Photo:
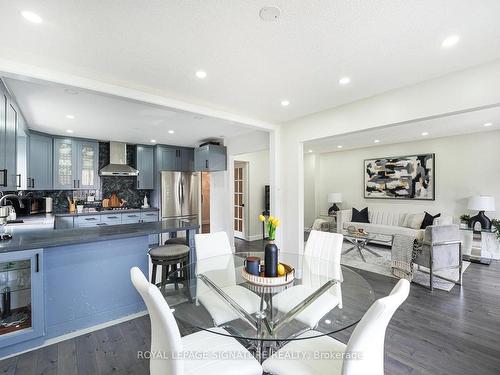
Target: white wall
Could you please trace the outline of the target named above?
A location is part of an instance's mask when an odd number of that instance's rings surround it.
[[[223,231],[227,232],[230,239],[232,242],[234,237],[233,218],[233,203],[234,187],[232,181],[234,181],[234,162],[238,155],[247,154],[270,149],[270,139],[273,135],[270,133],[262,131],[253,131],[240,136],[226,139],[224,143],[227,148],[227,154],[228,158],[227,165],[227,171],[215,172],[211,173],[211,195],[210,199],[211,207],[210,215],[211,225],[211,232]],[[268,171],[272,171],[274,160],[269,159]]]
[[[245,235],[246,239],[251,241],[262,238],[262,223],[258,221],[258,217],[265,209],[264,185],[269,185],[269,150],[263,150],[258,152],[241,154],[235,156],[235,161],[248,162],[248,191],[247,193],[248,199],[245,203],[246,215]]]
[[[316,169],[317,163],[317,154],[304,154],[304,203],[305,201],[304,210],[304,228],[310,228],[318,215],[316,204],[316,185],[317,173]]]
[[[466,210],[468,196],[477,195],[493,195],[498,203],[496,212],[486,213],[491,218],[500,217],[500,168],[498,164],[500,159],[500,130],[480,133],[389,145],[385,145],[323,154],[319,155],[319,162],[316,168],[312,168],[308,163],[304,163],[305,175],[315,172],[317,184],[317,200],[305,194],[305,206],[317,206],[319,212],[326,212],[328,208],[327,197],[328,192],[341,192],[343,196],[342,208],[355,207],[359,209],[367,206],[376,209],[388,209],[398,212],[420,212],[427,211],[432,214],[442,213],[446,215],[453,215],[457,222],[460,215],[464,213],[475,214]],[[435,153],[435,169],[436,197],[435,201],[364,199],[363,159],[414,154]]]
[[[404,123],[436,116],[457,113],[500,103],[500,60],[491,63],[454,73],[418,84],[389,92],[336,108],[301,118],[282,125],[280,131],[280,149],[281,173],[280,180],[282,185],[280,203],[282,212],[284,237],[282,246],[292,251],[296,248],[300,253],[303,249],[304,197],[303,142],[315,139],[371,128]]]

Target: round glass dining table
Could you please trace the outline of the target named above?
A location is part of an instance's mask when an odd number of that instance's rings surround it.
[[[329,335],[346,329],[358,323],[375,299],[373,290],[368,282],[360,275],[354,271],[330,260],[303,255],[279,252],[279,262],[291,266],[294,271],[294,279],[287,284],[278,286],[260,286],[247,281],[242,275],[246,257],[257,257],[264,259],[263,252],[246,252],[207,258],[186,265],[170,274],[168,279],[178,281],[177,287],[170,286],[162,288],[162,292],[173,311],[174,316],[183,327],[225,335],[249,342],[255,342],[256,349],[261,351],[263,345],[279,346],[280,342]],[[305,337],[300,336],[307,331]]]

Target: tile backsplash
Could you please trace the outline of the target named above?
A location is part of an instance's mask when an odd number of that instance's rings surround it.
[[[127,207],[134,208],[139,208],[143,202],[144,196],[148,196],[148,202],[151,202],[151,198],[152,190],[141,189],[137,189],[136,177],[131,176],[127,177],[103,176],[100,179],[101,191],[93,190],[61,190],[39,191],[27,191],[21,192],[25,195],[29,193],[34,198],[51,197],[53,200],[53,213],[67,212],[68,204],[67,197],[73,197],[80,200],[85,200],[88,194],[95,194],[104,198],[109,198],[112,192],[116,192],[117,196],[127,201]],[[109,143],[105,142],[99,142],[99,169],[109,164]],[[134,168],[136,167],[135,154],[135,145],[127,145],[127,163]]]

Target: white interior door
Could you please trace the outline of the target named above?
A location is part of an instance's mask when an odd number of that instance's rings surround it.
[[[247,175],[247,163],[235,162],[234,171],[234,231],[235,237],[245,239],[245,232],[246,222],[245,224],[246,210],[245,203],[246,197]]]

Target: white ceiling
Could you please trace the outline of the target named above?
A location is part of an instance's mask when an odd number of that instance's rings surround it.
[[[281,122],[475,65],[500,58],[500,0],[370,0],[358,1],[336,0],[217,0],[121,1],[79,0],[2,0],[0,13],[1,57],[62,72],[70,73],[131,87],[262,120]],[[282,17],[276,22],[264,22],[258,16],[260,7],[277,4],[282,10]],[[19,15],[22,10],[33,10],[45,20],[40,24],[31,24]],[[441,41],[451,34],[460,34],[461,42],[450,50],[441,48]],[[338,84],[339,77],[351,76],[351,83],[341,88]],[[194,72],[201,69],[209,74],[205,80],[196,79]],[[287,108],[279,104],[284,99],[291,101]]]
[[[24,81],[4,78],[4,82],[14,96],[28,124],[31,129],[58,135],[70,135],[67,130],[73,130],[72,136],[105,140],[119,141],[137,144],[150,144],[153,139],[159,143],[183,146],[198,146],[200,142],[209,138],[232,137],[248,133],[254,130],[240,124],[220,119],[174,110],[115,97],[98,94],[81,90],[76,90],[57,84]],[[73,115],[75,119],[67,119],[66,115]],[[169,134],[168,130],[174,130],[175,134]],[[69,94],[68,89],[78,94]]]
[[[315,140],[304,143],[304,153],[315,153],[338,152],[360,148],[386,145],[391,144],[424,140],[463,134],[500,130],[500,106],[496,107],[443,117],[408,123],[396,126],[390,126]],[[487,123],[493,124],[488,127],[483,126]],[[423,136],[424,131],[429,135]],[[375,143],[374,140],[379,140],[379,143]],[[342,149],[337,147],[342,145]]]

